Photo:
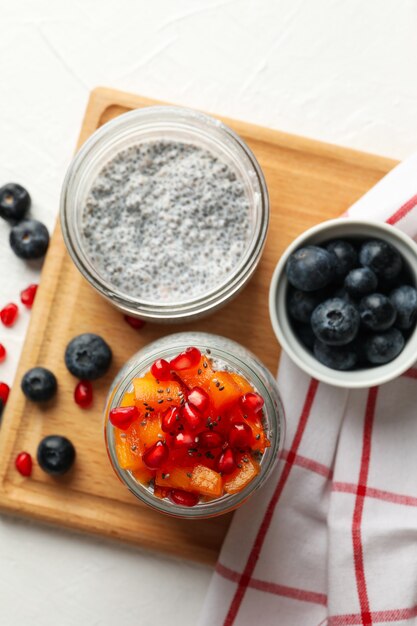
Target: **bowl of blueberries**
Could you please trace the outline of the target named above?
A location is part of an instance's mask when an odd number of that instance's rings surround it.
[[[417,246],[412,239],[394,227],[378,222],[340,218],[319,224],[296,238],[283,254],[275,270],[271,283],[269,301],[271,321],[278,340],[283,348],[297,365],[314,378],[339,387],[360,388],[383,384],[399,376],[412,366],[417,359]]]

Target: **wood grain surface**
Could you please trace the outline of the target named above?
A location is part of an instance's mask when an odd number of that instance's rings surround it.
[[[170,332],[182,330],[201,330],[225,335],[245,345],[261,358],[272,371],[276,372],[279,350],[269,319],[267,301],[270,278],[282,251],[301,232],[320,221],[337,216],[345,210],[394,166],[394,161],[223,118],[247,142],[254,152],[265,174],[271,201],[271,223],[262,260],[251,282],[235,300],[219,312],[202,321],[172,326],[147,324],[141,331],[135,331],[124,322],[121,314],[105,302],[79,274],[66,252],[59,225],[55,229],[44,267],[27,337],[16,378],[3,419],[0,436],[0,506],[3,510],[77,530],[90,532],[182,557],[210,563],[214,563],[231,519],[230,515],[206,521],[186,522],[163,516],[143,506],[121,485],[111,469],[104,446],[102,416],[105,395],[113,377],[126,360],[144,344]],[[65,368],[63,357],[66,344],[73,336],[83,332],[95,332],[103,336],[114,349],[114,362],[108,375],[94,384],[94,406],[89,410],[82,410],[72,401],[76,381]],[[43,473],[36,464],[31,479],[25,479],[14,469],[14,458],[19,451],[26,450],[35,457],[38,441],[47,434],[60,434],[70,437],[77,449],[76,465],[67,477],[55,479]],[[98,127],[118,115],[134,108],[152,105],[156,101],[104,88],[97,88],[91,95],[80,134],[78,146]],[[38,406],[26,401],[20,389],[20,380],[25,371],[37,364],[53,369],[59,380],[58,396],[46,406]]]

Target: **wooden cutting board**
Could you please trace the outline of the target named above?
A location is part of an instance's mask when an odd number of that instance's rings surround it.
[[[121,314],[102,300],[79,274],[67,254],[58,224],[52,238],[16,379],[3,419],[0,440],[0,507],[5,511],[82,531],[86,531],[179,556],[210,563],[214,562],[231,519],[230,515],[206,521],[188,522],[166,517],[144,507],[121,485],[110,467],[103,441],[102,410],[106,393],[113,377],[125,361],[144,344],[170,332],[182,330],[202,330],[225,335],[245,345],[261,358],[272,371],[276,372],[279,350],[269,319],[267,303],[270,278],[282,251],[303,230],[323,220],[339,215],[390,170],[395,165],[394,161],[223,118],[250,145],[265,174],[270,194],[272,215],[267,242],[261,263],[252,281],[236,300],[206,320],[173,326],[148,325],[140,331],[135,331],[124,322]],[[101,334],[114,350],[114,360],[110,374],[94,384],[95,396],[93,408],[83,411],[73,403],[73,392],[76,381],[66,370],[63,359],[66,344],[74,335],[90,331]],[[48,434],[61,434],[70,438],[77,448],[77,462],[68,476],[56,480],[46,475],[35,465],[31,479],[22,478],[13,467],[18,451],[27,450],[35,457],[38,441]],[[81,131],[79,145],[98,127],[118,115],[135,108],[157,104],[152,100],[100,87],[91,94]],[[25,371],[37,364],[53,369],[59,380],[59,395],[47,406],[41,407],[26,401],[18,384]]]

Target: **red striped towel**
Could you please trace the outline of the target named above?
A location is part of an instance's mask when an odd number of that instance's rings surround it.
[[[417,624],[417,369],[412,369],[396,380],[380,387],[350,392],[319,383],[302,372],[283,354],[280,364],[278,380],[287,416],[286,444],[278,469],[264,488],[236,513],[219,558],[199,626],[327,626]],[[346,216],[379,219],[403,230],[413,237],[417,236],[417,159],[416,155],[397,167],[349,210]]]

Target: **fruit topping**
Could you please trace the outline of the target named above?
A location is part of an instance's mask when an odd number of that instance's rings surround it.
[[[170,364],[166,360],[162,359],[157,359],[151,367],[151,372],[154,377],[158,380],[162,380],[163,381],[171,379],[171,371]]]
[[[110,411],[109,420],[114,428],[114,440],[119,468],[130,472],[144,485],[148,484],[157,498],[167,498],[180,505],[193,506],[203,500],[218,498],[227,493],[224,482],[237,472],[235,481],[230,488],[235,493],[248,484],[249,471],[242,475],[239,458],[251,458],[252,477],[258,472],[262,455],[270,445],[263,424],[264,399],[242,374],[213,368],[213,362],[196,348],[189,348],[168,362],[160,359],[154,362],[147,373],[132,381],[133,390],[125,393],[120,406]]]
[[[54,374],[49,370],[43,367],[34,367],[26,372],[22,378],[21,384],[21,388],[26,398],[34,402],[45,402],[51,400],[55,395],[57,391],[57,380]]]
[[[139,418],[139,412],[136,406],[125,406],[123,407],[119,407],[111,410],[109,415],[109,419],[112,424],[116,427],[122,430],[127,430],[133,422]]]
[[[3,344],[0,344],[0,363],[4,361],[6,357],[7,351],[6,353],[6,349]]]
[[[195,387],[190,390],[187,396],[188,403],[194,407],[203,414],[208,409],[210,401],[209,396],[206,391],[199,387]]]
[[[91,333],[86,333],[77,336],[71,340],[67,346],[65,353],[65,364],[71,374],[80,379],[85,380],[95,380],[106,374],[110,366],[112,358],[112,353],[110,348],[106,342],[99,336]]]
[[[143,455],[143,462],[148,468],[152,470],[156,470],[160,468],[165,464],[168,459],[169,454],[169,450],[165,442],[161,441],[157,441],[154,445],[149,448]]]
[[[201,357],[201,353],[196,347],[190,347],[170,361],[170,365],[172,370],[178,371],[187,370],[195,367],[199,364]]]
[[[170,494],[171,500],[177,505],[190,507],[194,506],[198,503],[199,499],[199,494],[178,490],[173,490]]]
[[[76,453],[73,445],[70,440],[63,436],[55,435],[51,435],[44,438],[39,444],[37,452],[37,461],[42,470],[51,475],[62,475],[68,472],[71,468],[75,460]]]
[[[252,431],[249,425],[243,422],[236,422],[231,424],[228,437],[229,443],[232,448],[243,449],[248,448],[252,441]]]

